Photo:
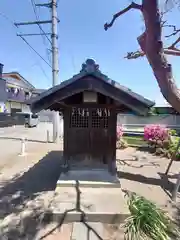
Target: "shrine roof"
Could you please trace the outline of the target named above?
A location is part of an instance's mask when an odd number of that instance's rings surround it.
[[[49,89],[43,92],[38,96],[32,99],[31,105],[31,109],[34,113],[45,109],[49,109],[53,110],[53,104],[58,101],[60,101],[79,92],[89,90],[96,91],[110,97],[115,100],[120,102],[129,107],[136,112],[144,115],[144,114],[148,112],[149,108],[153,106],[155,103],[134,92],[130,89],[109,78],[108,76],[102,73],[99,69],[99,65],[92,59],[87,59],[85,63],[82,64],[82,68],[80,72],[68,80],[64,81],[60,84]],[[137,102],[137,107],[133,103]]]

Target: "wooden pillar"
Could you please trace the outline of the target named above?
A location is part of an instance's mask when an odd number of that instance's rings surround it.
[[[63,167],[66,168],[67,172],[68,171],[70,163],[69,164],[68,144],[68,134],[69,136],[68,131],[69,127],[70,117],[69,109],[67,107],[64,111],[64,134],[63,149]]]
[[[115,109],[112,109],[111,111],[110,122],[109,129],[109,133],[111,137],[108,139],[110,139],[110,143],[109,143],[111,147],[111,151],[108,163],[108,168],[112,175],[115,175],[117,171],[116,164],[116,129],[117,119],[117,115]]]

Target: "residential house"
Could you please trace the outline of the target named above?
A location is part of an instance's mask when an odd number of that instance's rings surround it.
[[[29,112],[30,110],[29,106],[27,103],[27,102],[32,96],[32,94],[35,89],[35,87],[28,81],[18,72],[10,72],[6,73],[1,73],[1,81],[5,82],[5,90],[4,94],[6,95],[6,99],[4,99],[5,109],[5,111],[10,113],[17,112]],[[1,70],[2,72],[2,67]]]

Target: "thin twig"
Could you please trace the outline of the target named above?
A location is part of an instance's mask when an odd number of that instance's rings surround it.
[[[173,33],[170,34],[165,36],[167,38],[173,36],[174,36],[178,33],[180,32],[180,29],[177,29],[175,25],[164,25],[164,27],[174,28],[173,29]]]
[[[180,49],[178,49],[171,45],[170,47],[164,48],[164,53],[168,55],[179,56],[180,56]],[[123,58],[132,59],[137,59],[137,58],[145,56],[145,53],[139,50],[138,51],[132,52],[128,52],[126,56]]]
[[[175,49],[175,46],[178,45],[176,44],[180,42],[180,37],[178,37],[178,39],[168,48],[171,49]]]
[[[108,28],[112,27],[116,19],[125,13],[132,9],[135,9],[143,11],[142,10],[142,5],[140,5],[136,3],[132,2],[130,5],[114,15],[112,21],[108,24],[107,22],[104,26],[104,28],[107,32]]]

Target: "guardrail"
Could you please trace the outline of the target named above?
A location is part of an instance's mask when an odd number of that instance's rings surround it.
[[[149,124],[122,124],[122,126],[129,128],[129,127],[136,128],[143,128],[147,125]],[[168,128],[175,128],[180,129],[180,125],[166,125]],[[166,124],[159,124],[161,125],[165,125]],[[121,125],[120,123],[119,125]]]
[[[144,136],[144,132],[140,132],[130,131],[124,131],[124,134],[122,135],[127,136],[132,136],[143,137]]]

